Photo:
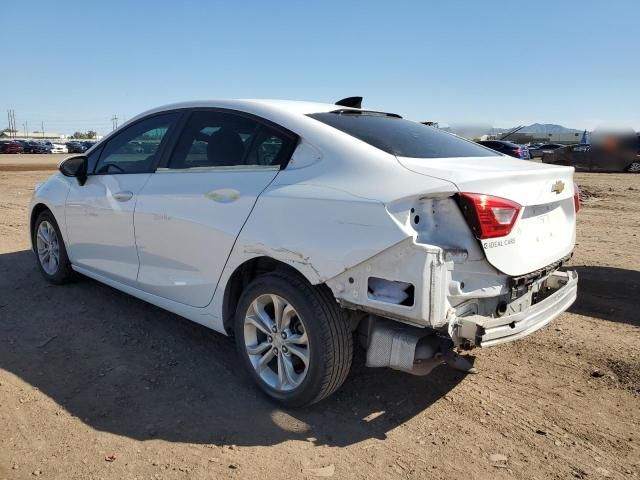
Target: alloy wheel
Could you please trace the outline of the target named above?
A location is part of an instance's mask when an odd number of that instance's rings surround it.
[[[40,223],[37,230],[36,239],[36,244],[38,259],[44,271],[49,275],[55,275],[58,269],[60,258],[60,247],[58,237],[55,229],[51,223],[45,220]]]
[[[245,348],[252,366],[262,381],[275,390],[282,392],[291,391],[300,386],[308,372],[310,355],[310,347],[304,323],[294,307],[283,297],[273,294],[265,294],[259,296],[252,302],[247,310],[244,321],[244,338]]]

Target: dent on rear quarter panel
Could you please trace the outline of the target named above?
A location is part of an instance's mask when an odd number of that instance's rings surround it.
[[[262,194],[235,244],[226,269],[233,271],[239,265],[249,259],[260,256],[268,256],[288,264],[302,273],[311,284],[320,284],[408,237],[387,213],[383,204],[377,201],[359,198],[341,190],[315,185],[292,185],[279,185]]]

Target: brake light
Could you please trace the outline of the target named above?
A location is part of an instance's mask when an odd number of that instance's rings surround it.
[[[574,201],[575,213],[577,213],[580,209],[580,190],[577,184],[574,183],[574,193],[573,197]]]
[[[498,197],[475,193],[459,193],[459,199],[462,212],[477,238],[484,239],[500,237],[508,235],[511,231],[518,217],[520,211],[522,207],[518,203]]]

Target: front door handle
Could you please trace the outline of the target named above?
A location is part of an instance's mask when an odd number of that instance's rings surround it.
[[[117,193],[113,194],[113,199],[114,197],[117,201],[124,202],[125,202],[129,200],[133,197],[133,192],[129,191],[122,191]]]

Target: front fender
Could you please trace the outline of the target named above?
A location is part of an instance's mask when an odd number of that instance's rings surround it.
[[[67,238],[66,231],[65,204],[70,188],[69,178],[64,177],[61,173],[56,173],[48,178],[45,182],[39,184],[34,188],[28,209],[28,224],[30,227],[30,238],[33,238],[32,231],[35,221],[35,217],[34,213],[39,213],[43,207],[51,211],[53,214],[63,235],[63,239]]]

